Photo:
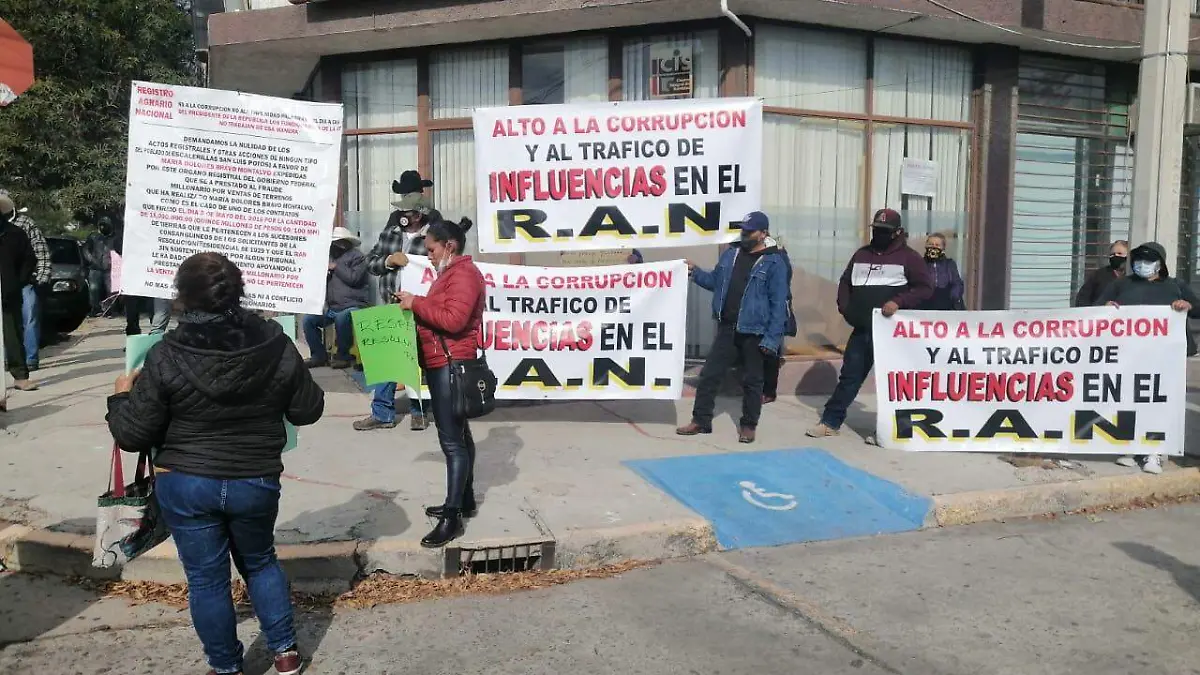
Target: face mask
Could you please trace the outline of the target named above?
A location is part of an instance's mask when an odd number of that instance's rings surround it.
[[[441,257],[435,264],[437,273],[440,274],[448,267],[452,259],[453,255],[449,249],[444,249]]]
[[[1119,270],[1125,265],[1126,261],[1126,257],[1117,255],[1110,255],[1109,262],[1110,269],[1115,270]]]
[[[0,213],[0,225],[5,224],[12,222],[15,218],[15,212],[11,212],[9,213]]]
[[[927,247],[925,251],[925,258],[930,261],[934,261],[939,260],[944,256],[944,252],[940,249],[931,247]]]
[[[872,248],[880,250],[886,249],[894,237],[894,231],[888,228],[878,227],[873,227],[870,245]]]
[[[1135,260],[1132,265],[1133,271],[1136,276],[1146,279],[1153,277],[1158,273],[1160,266],[1160,262],[1155,260]]]

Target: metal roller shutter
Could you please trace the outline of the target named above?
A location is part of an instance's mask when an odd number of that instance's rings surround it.
[[[1019,70],[1018,117],[1014,171],[1013,221],[1009,305],[1013,309],[1055,308],[1069,306],[1077,289],[1089,271],[1104,262],[1110,241],[1127,237],[1132,193],[1133,152],[1128,142],[1128,108],[1132,83],[1129,77],[1115,77],[1104,64],[1023,55]]]

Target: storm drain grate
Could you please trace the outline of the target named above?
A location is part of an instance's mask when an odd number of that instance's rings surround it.
[[[451,577],[472,574],[489,574],[534,571],[547,571],[555,568],[555,542],[551,540],[536,542],[524,542],[519,544],[471,547],[449,547],[445,549],[444,568],[444,576]]]

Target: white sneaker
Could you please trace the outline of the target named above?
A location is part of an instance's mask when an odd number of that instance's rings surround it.
[[[1116,460],[1116,464],[1125,467],[1133,468],[1137,466],[1136,461],[1134,456],[1127,456],[1129,455],[1120,457]]]
[[[1161,455],[1149,455],[1146,459],[1142,467],[1143,472],[1157,475],[1162,473],[1163,471]]]

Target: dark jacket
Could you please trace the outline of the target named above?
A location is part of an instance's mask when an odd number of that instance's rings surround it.
[[[335,266],[328,276],[326,302],[329,310],[337,312],[349,309],[361,309],[369,306],[367,259],[358,249],[350,249],[334,260]]]
[[[781,355],[788,316],[790,285],[790,265],[786,255],[770,240],[767,247],[753,264],[746,284],[736,322],[735,330],[740,333],[761,336],[760,347]],[[712,308],[714,319],[720,320],[737,257],[744,254],[739,246],[730,246],[722,254],[715,269],[710,272],[697,267],[692,270],[692,279],[700,287],[713,292]]]
[[[1152,281],[1131,274],[1108,284],[1104,291],[1094,305],[1105,305],[1111,302],[1121,305],[1170,305],[1179,300],[1184,300],[1192,306],[1189,318],[1200,318],[1200,299],[1188,284],[1170,276],[1164,248],[1156,242],[1149,242],[1133,250],[1130,255],[1131,260],[1140,250],[1155,253],[1161,265],[1158,277]],[[1193,355],[1198,351],[1190,328],[1186,330],[1187,350],[1188,355]]]
[[[1074,307],[1088,307],[1103,303],[1098,302],[1109,286],[1119,279],[1124,277],[1109,267],[1103,267],[1095,270],[1091,273],[1077,292],[1074,303]]]
[[[893,240],[886,250],[880,251],[866,245],[854,253],[840,280],[837,296],[837,308],[849,325],[855,328],[871,331],[873,310],[893,301],[902,309],[915,309],[933,294],[932,282],[924,259],[907,245],[906,237],[902,236]]]
[[[29,238],[21,228],[11,223],[2,223],[0,227],[0,290],[4,294],[0,299],[0,308],[10,311],[19,311],[22,305],[22,289],[32,283],[37,269],[37,258]]]
[[[416,320],[422,367],[435,370],[448,364],[446,350],[454,360],[472,360],[478,357],[479,332],[486,303],[486,287],[484,278],[470,256],[462,256],[453,260],[447,268],[437,276],[425,297],[415,297],[412,309]]]
[[[949,258],[942,258],[934,261],[926,260],[926,265],[929,272],[933,289],[931,296],[920,303],[917,309],[924,310],[965,310],[964,296],[965,292],[965,286],[955,261]]]
[[[393,211],[385,228],[381,231],[377,241],[367,255],[369,273],[379,277],[379,293],[381,305],[394,302],[393,294],[400,290],[401,269],[387,266],[386,260],[392,254],[400,252],[410,255],[426,256],[428,252],[425,242],[427,228],[422,228],[419,232],[411,234],[405,232],[399,220],[402,214],[398,211]]]
[[[178,326],[148,352],[145,364],[130,393],[110,396],[106,421],[115,440],[125,451],[144,452],[157,447],[156,466],[191,474],[226,479],[277,476],[284,470],[280,455],[286,443],[285,419],[298,427],[315,423],[323,415],[324,393],[314,381],[294,345],[277,324],[240,309],[227,316],[198,318],[185,314]]]
[[[111,268],[111,254],[114,250],[113,246],[114,242],[112,237],[103,235],[97,231],[88,236],[83,245],[83,253],[85,262],[90,270],[108,272]]]

